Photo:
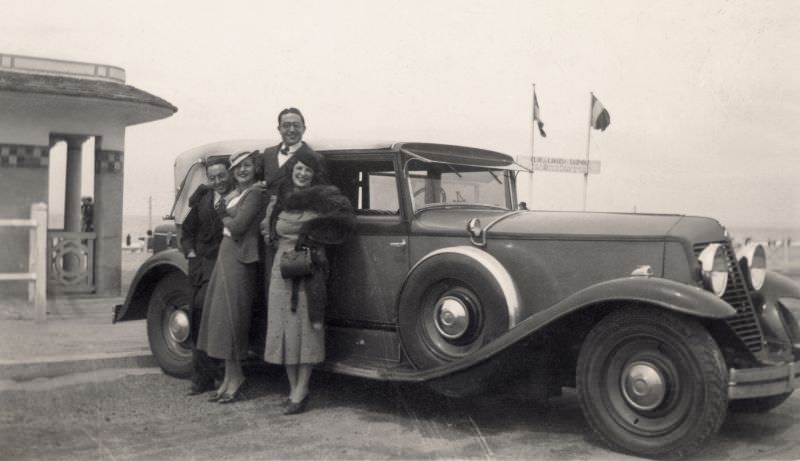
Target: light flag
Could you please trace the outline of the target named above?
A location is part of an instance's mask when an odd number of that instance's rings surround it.
[[[596,129],[603,131],[610,125],[610,116],[608,112],[600,101],[592,94],[591,121],[591,126]]]
[[[538,103],[538,99],[534,89],[533,100],[533,121],[537,123],[538,129],[542,137],[546,137],[546,133],[543,129],[543,121],[541,120],[539,104]]]

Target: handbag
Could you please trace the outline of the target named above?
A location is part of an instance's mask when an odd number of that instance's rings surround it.
[[[313,274],[313,265],[311,249],[307,247],[302,247],[298,249],[296,248],[289,249],[283,252],[281,256],[280,263],[281,276],[285,279],[293,279],[307,276]]]

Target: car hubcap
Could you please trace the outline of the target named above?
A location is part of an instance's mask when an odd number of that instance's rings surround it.
[[[444,337],[448,339],[457,339],[464,335],[469,325],[469,312],[468,308],[463,301],[455,297],[448,296],[443,298],[437,302],[434,311],[434,321],[437,331]]]
[[[170,338],[175,342],[182,343],[186,341],[189,337],[190,331],[190,322],[189,317],[186,311],[182,309],[174,309],[170,315],[168,325],[168,330]]]
[[[636,409],[645,411],[657,408],[664,400],[666,393],[666,388],[664,376],[659,369],[652,364],[647,362],[638,361],[630,364],[624,369],[621,379],[621,383],[624,397],[628,403]]]

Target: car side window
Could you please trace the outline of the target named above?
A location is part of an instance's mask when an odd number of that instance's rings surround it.
[[[389,159],[380,161],[371,161],[339,160],[332,162],[329,168],[332,182],[351,200],[357,215],[399,215],[399,199],[397,189],[396,177],[393,162]]]
[[[395,175],[394,171],[374,171],[372,172],[362,172],[362,178],[359,193],[359,201],[355,212],[363,214],[399,214],[399,203]]]

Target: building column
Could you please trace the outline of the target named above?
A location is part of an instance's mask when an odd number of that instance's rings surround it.
[[[119,296],[121,289],[121,261],[123,205],[123,162],[124,156],[122,151],[106,150],[100,150],[100,142],[99,137],[95,145],[94,226],[96,234],[95,253],[95,283],[97,295]]]
[[[64,214],[64,230],[68,232],[81,232],[81,176],[82,148],[83,144],[88,138],[84,136],[68,136],[64,138],[67,143],[66,182]]]

